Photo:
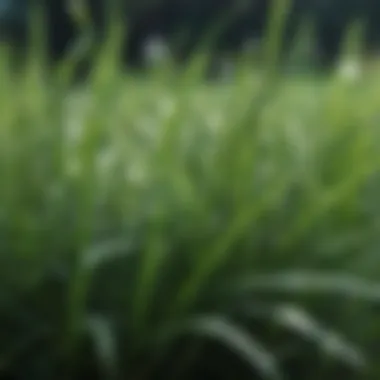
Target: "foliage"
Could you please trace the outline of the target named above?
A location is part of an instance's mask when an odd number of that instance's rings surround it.
[[[205,83],[201,75],[205,65],[204,56],[195,56],[185,71],[178,74],[167,64],[141,79],[121,72],[115,58],[118,47],[113,37],[104,47],[85,85],[73,90],[69,80],[75,60],[67,61],[48,77],[41,61],[32,53],[23,70],[14,74],[6,52],[1,52],[0,131],[0,175],[1,293],[0,302],[0,378],[5,379],[110,379],[279,378],[328,378],[377,379],[380,372],[377,359],[380,328],[377,310],[380,296],[378,247],[380,210],[377,201],[380,162],[378,124],[380,74],[347,77],[346,71],[322,78],[281,75],[278,69],[279,42],[283,26],[280,8],[275,8],[265,51],[266,70],[255,71],[249,61],[240,64],[233,81]]]

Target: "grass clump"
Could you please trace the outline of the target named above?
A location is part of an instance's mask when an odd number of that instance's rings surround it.
[[[75,90],[64,82],[70,70],[60,70],[47,82],[38,65],[30,65],[22,74],[12,75],[4,54],[1,58],[0,125],[0,159],[1,306],[0,378],[8,379],[46,379],[77,378],[122,379],[269,378],[377,378],[380,372],[375,356],[380,332],[377,311],[380,296],[377,248],[380,210],[377,206],[380,161],[378,120],[380,77],[352,79],[336,75],[320,78],[281,76],[276,70],[276,32],[267,47],[269,70],[258,73],[243,67],[233,82],[206,84],[197,79],[197,62],[181,76],[159,75],[145,80],[126,75],[115,66],[110,54],[103,54],[85,86]]]

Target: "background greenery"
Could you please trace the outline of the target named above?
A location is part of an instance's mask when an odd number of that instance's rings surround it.
[[[369,69],[356,60],[354,31],[347,41],[347,57],[330,75],[284,74],[278,64],[283,22],[281,6],[274,9],[264,51],[265,65],[259,67],[247,57],[241,59],[231,80],[208,82],[202,76],[208,56],[196,55],[180,73],[167,62],[139,78],[121,69],[117,61],[117,30],[103,47],[86,82],[74,87],[70,81],[75,55],[47,72],[44,59],[35,50],[16,74],[6,49],[1,51],[0,130],[0,242],[0,379],[193,379],[198,378],[217,379],[315,379],[343,377],[350,379],[377,379],[380,373],[378,361],[380,332],[379,315],[379,206],[378,197],[380,160],[379,145],[380,74],[375,63]]]
[[[144,46],[148,38],[159,36],[165,39],[179,61],[187,60],[205,39],[209,39],[211,31],[214,52],[216,57],[238,53],[253,41],[260,44],[265,40],[270,10],[277,5],[277,0],[126,0],[0,0],[0,23],[1,41],[8,40],[21,51],[27,48],[30,35],[30,21],[36,5],[45,12],[47,24],[44,36],[48,43],[49,55],[55,59],[60,59],[65,54],[79,34],[84,25],[91,28],[97,47],[107,34],[109,20],[113,25],[117,19],[129,27],[123,48],[124,60],[132,66],[141,68],[144,64]],[[281,37],[285,43],[283,50],[285,55],[297,37],[299,30],[306,21],[312,24],[314,35],[314,51],[313,62],[323,67],[329,67],[339,54],[346,30],[351,23],[360,21],[363,25],[363,33],[366,47],[371,51],[379,49],[380,37],[380,29],[378,21],[380,16],[380,6],[378,0],[284,0],[281,6],[287,6],[288,18]]]

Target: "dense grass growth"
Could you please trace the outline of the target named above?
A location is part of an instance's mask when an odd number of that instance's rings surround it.
[[[0,58],[0,179],[1,288],[0,299],[0,379],[198,379],[319,379],[328,378],[377,379],[380,374],[379,353],[380,259],[378,255],[379,240],[380,140],[380,76],[374,72],[357,77],[335,74],[322,78],[278,75],[276,52],[280,18],[276,18],[266,51],[267,69],[254,71],[251,63],[241,65],[233,81],[209,84],[199,79],[200,61],[196,59],[183,74],[175,74],[168,66],[140,80],[119,70],[107,49],[101,57],[86,84],[75,90],[66,83],[71,67],[62,65],[48,81],[40,62],[30,60],[26,70],[13,75],[4,52]]]

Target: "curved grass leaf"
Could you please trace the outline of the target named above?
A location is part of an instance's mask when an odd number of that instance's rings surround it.
[[[353,275],[338,273],[319,272],[307,271],[290,271],[274,274],[243,276],[236,280],[228,283],[228,285],[220,290],[228,293],[241,294],[249,292],[257,292],[291,294],[312,294],[322,296],[338,296],[352,298],[358,298],[366,301],[375,302],[380,302],[380,283],[370,281]]]
[[[107,379],[114,379],[117,374],[117,369],[118,355],[116,338],[114,330],[110,322],[102,316],[96,315],[92,315],[87,319],[86,324],[87,329],[94,346],[96,356],[102,368]]]
[[[349,342],[338,333],[323,327],[321,323],[317,321],[314,317],[303,308],[297,305],[289,304],[281,304],[260,308],[258,312],[256,307],[252,309],[252,314],[268,320],[272,323],[292,332],[313,344],[320,349],[322,353],[342,362],[351,367],[358,369],[364,369],[367,364],[363,353],[359,349]],[[251,310],[247,310],[250,316]],[[243,312],[247,313],[245,309]]]
[[[171,341],[181,335],[185,335],[189,334],[215,341],[239,357],[241,360],[249,365],[254,373],[259,373],[266,379],[279,380],[283,378],[275,357],[249,332],[242,327],[235,324],[222,316],[214,315],[206,315],[204,316],[196,317],[188,320],[174,328],[169,328],[164,334],[160,334],[160,341]]]
[[[82,256],[83,264],[88,270],[92,271],[106,262],[109,262],[121,257],[126,257],[133,254],[132,246],[133,246],[131,242],[125,239],[115,239],[94,246],[89,248]]]

